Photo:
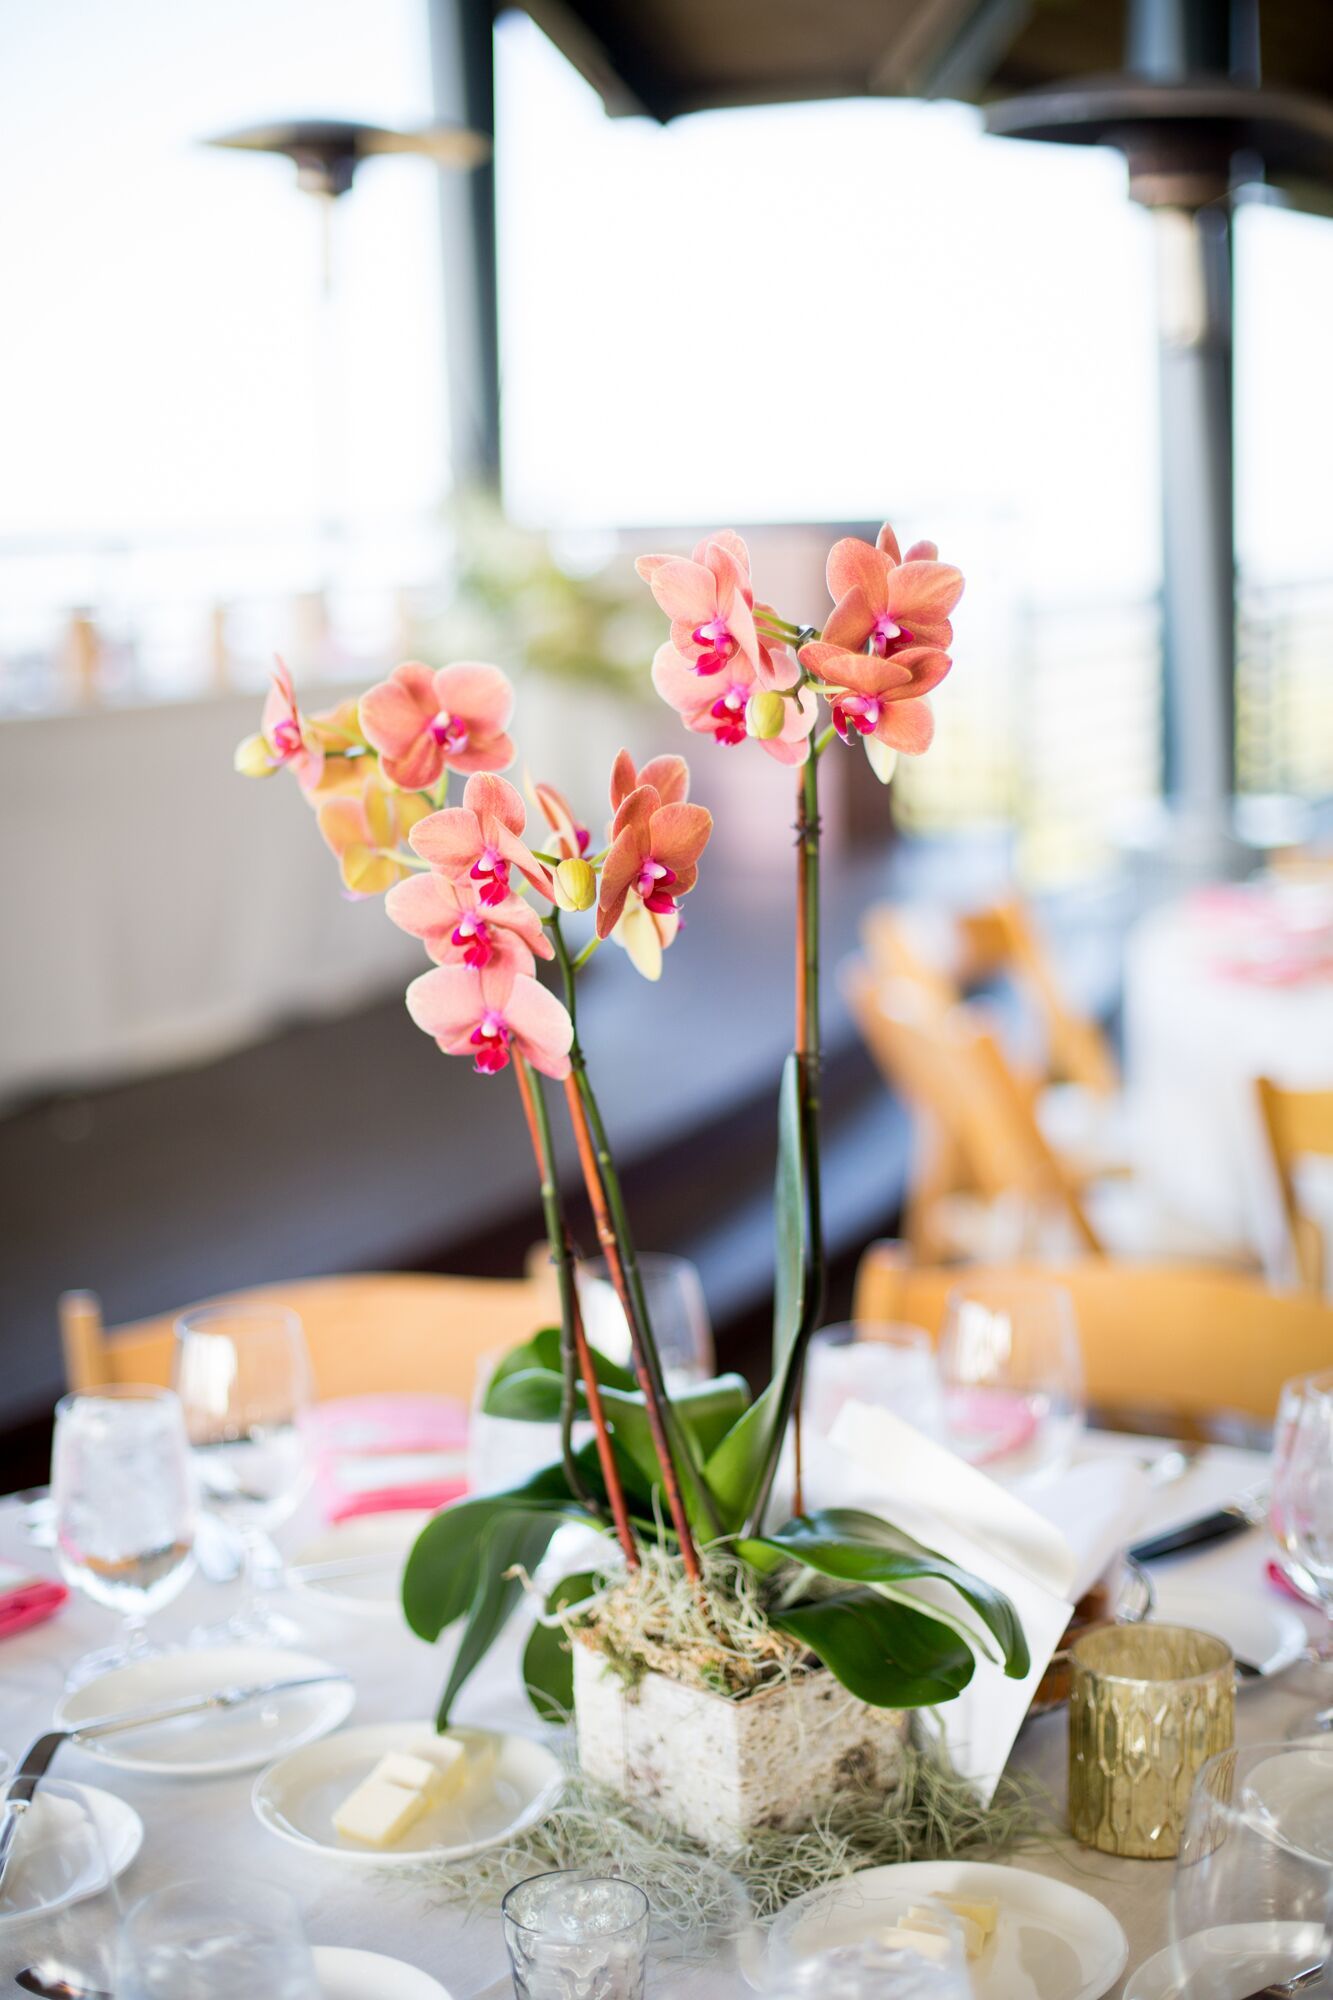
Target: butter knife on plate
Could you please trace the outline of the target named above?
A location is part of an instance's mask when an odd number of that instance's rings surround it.
[[[1212,1509],[1161,1533],[1146,1538],[1132,1545],[1128,1552],[1135,1562],[1143,1563],[1155,1561],[1243,1533],[1260,1524],[1266,1514],[1269,1502],[1267,1485],[1256,1488],[1224,1506]]]

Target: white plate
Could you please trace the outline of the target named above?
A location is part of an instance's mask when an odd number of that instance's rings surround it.
[[[1322,1956],[1325,1938],[1322,1924],[1290,1922],[1259,1922],[1217,1927],[1184,1942],[1182,1967],[1188,1975],[1207,1967],[1210,1974],[1207,1992],[1217,2000],[1251,2000],[1265,1985],[1292,1977]],[[1144,1962],[1126,1983],[1125,2000],[1176,2000],[1190,1989],[1178,1980],[1174,1949],[1168,1946]]]
[[[56,1790],[37,1789],[31,1809],[24,1814],[0,1888],[0,1929],[55,1911],[98,1892],[107,1882],[102,1853],[113,1880],[125,1871],[139,1852],[145,1832],[139,1815],[121,1799],[94,1787],[65,1786],[63,1780]],[[72,1799],[60,1796],[64,1790],[76,1795],[92,1811],[103,1850],[99,1852],[74,1812]]]
[[[452,2000],[448,1990],[431,1976],[406,1962],[377,1953],[347,1948],[313,1946],[312,1953],[322,2000]]]
[[[1266,1601],[1260,1594],[1218,1590],[1158,1573],[1154,1575],[1154,1605],[1151,1622],[1180,1624],[1223,1638],[1235,1654],[1261,1668],[1264,1679],[1298,1662],[1310,1642],[1302,1617],[1291,1607]],[[1240,1688],[1256,1684],[1252,1677],[1241,1676],[1238,1683]]]
[[[563,1773],[557,1758],[543,1744],[522,1735],[463,1729],[451,1732],[464,1739],[494,1738],[498,1746],[497,1762],[489,1779],[436,1806],[406,1831],[400,1844],[389,1850],[372,1849],[345,1839],[333,1829],[332,1815],[381,1757],[391,1750],[412,1752],[436,1739],[433,1725],[426,1721],[359,1726],[288,1755],[260,1774],[253,1787],[252,1806],[262,1825],[292,1844],[356,1865],[393,1868],[413,1865],[426,1856],[457,1860],[479,1852],[540,1821],[552,1807],[562,1787]]]
[[[330,1528],[300,1548],[292,1559],[294,1566],[383,1557],[383,1566],[361,1575],[306,1579],[292,1573],[291,1586],[353,1615],[402,1618],[400,1584],[406,1557],[422,1528],[433,1517],[429,1511],[390,1511],[354,1518]]]
[[[79,1744],[78,1749],[112,1766],[166,1776],[193,1777],[252,1769],[334,1730],[353,1708],[356,1694],[349,1680],[338,1680],[250,1701],[228,1711],[213,1711]],[[104,1674],[64,1695],[54,1714],[55,1727],[65,1728],[91,1718],[159,1702],[165,1703],[227,1687],[250,1685],[335,1671],[328,1662],[306,1654],[265,1647],[238,1646],[173,1652]]]
[[[975,2000],[1098,2000],[1122,1974],[1129,1950],[1123,1928],[1104,1906],[1082,1891],[1031,1871],[994,1864],[939,1860],[871,1868],[830,1887],[809,1892],[786,1907],[770,1929],[769,1958],[776,1967],[784,1951],[800,1958],[862,1939],[894,1923],[910,1904],[938,1894],[973,1900],[996,1899],[999,1907],[996,1931],[970,1969]]]

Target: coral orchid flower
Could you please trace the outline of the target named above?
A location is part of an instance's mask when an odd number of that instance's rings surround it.
[[[673,754],[660,755],[650,760],[638,771],[628,750],[621,749],[611,771],[610,796],[613,813],[618,812],[625,799],[641,786],[650,785],[656,790],[663,805],[682,804],[688,799],[690,780],[689,768],[685,759]]]
[[[385,904],[387,914],[401,929],[421,939],[432,959],[441,964],[457,963],[479,972],[495,964],[516,973],[532,974],[535,957],[553,958],[554,948],[545,935],[537,911],[515,895],[496,905],[483,904],[473,884],[456,881],[433,871],[409,876],[391,889]]]
[[[470,885],[482,904],[495,909],[512,894],[510,869],[515,868],[548,900],[554,900],[554,885],[549,869],[537,860],[521,838],[527,814],[520,793],[501,777],[479,774],[468,779],[461,806],[440,809],[420,821],[409,836],[415,852],[448,878]]]
[[[350,895],[367,896],[383,893],[409,873],[408,866],[394,858],[393,852],[430,808],[423,799],[387,788],[373,767],[373,760],[358,760],[348,768],[361,767],[359,788],[322,797],[316,807],[317,824],[326,843],[338,859],[343,883]]]
[[[291,673],[280,657],[276,660],[262,714],[260,732],[239,745],[235,759],[236,769],[246,776],[266,776],[284,766],[292,772],[302,790],[309,794],[318,787],[324,768],[324,749],[314,728],[298,709]]]
[[[797,675],[791,656],[765,625],[766,606],[754,606],[747,544],[733,531],[720,530],[698,543],[690,559],[665,554],[639,557],[635,568],[650,587],[659,606],[672,621],[672,645],[694,673],[705,678],[726,673],[735,668],[765,687],[791,686]]]
[[[742,671],[740,661],[734,662],[725,675],[702,681],[669,641],[659,648],[653,662],[652,677],[659,694],[680,713],[687,729],[730,747],[746,741],[746,706],[758,683],[754,675]],[[809,736],[817,717],[817,702],[804,690],[798,697],[783,704],[789,712],[777,737],[756,740],[766,753],[785,765],[803,765],[809,754]]]
[[[664,804],[656,788],[643,784],[625,798],[613,821],[611,846],[602,870],[597,917],[597,936],[606,938],[620,921],[630,890],[637,892],[646,910],[661,915],[675,915],[678,897],[690,892],[697,879],[699,858],[712,832],[712,816],[705,808],[685,803]]]
[[[591,844],[591,830],[578,823],[566,799],[556,788],[543,782],[528,783],[530,796],[540,809],[554,837],[548,846],[563,860],[579,860],[585,856]]]
[[[946,651],[953,639],[949,618],[963,591],[963,577],[956,568],[939,562],[933,542],[914,543],[903,560],[892,528],[885,523],[874,547],[853,537],[840,540],[829,553],[826,572],[829,591],[836,604],[822,631],[823,641],[855,651],[866,648],[882,657],[913,646]]]
[[[624,948],[636,971],[651,982],[660,979],[664,952],[674,940],[679,931],[681,919],[677,911],[665,913],[647,908],[636,889],[628,892],[622,913],[610,934],[611,941]]]
[[[515,1052],[548,1077],[559,1080],[569,1075],[573,1027],[564,1005],[532,977],[495,964],[478,973],[460,965],[438,966],[411,981],[405,997],[412,1020],[448,1054],[472,1055],[475,1070],[489,1075],[506,1068]]]
[[[515,748],[506,731],[514,706],[513,686],[497,667],[465,661],[434,670],[419,662],[407,662],[361,697],[359,718],[367,740],[381,755],[385,775],[405,789],[430,789],[446,769],[463,773],[494,772],[505,768],[514,760]]]
[[[909,647],[886,658],[819,641],[801,648],[801,663],[814,680],[822,684],[831,708],[833,723],[846,743],[862,737],[873,769],[887,783],[897,751],[919,755],[929,747],[934,731],[933,714],[924,694],[944,679],[952,664],[948,654],[926,647]]]

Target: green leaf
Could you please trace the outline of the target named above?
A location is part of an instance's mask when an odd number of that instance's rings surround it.
[[[888,1599],[869,1587],[855,1587],[773,1614],[773,1623],[812,1651],[851,1693],[873,1706],[889,1708],[932,1706],[954,1699],[969,1683],[976,1665],[971,1649],[941,1624]]]
[[[793,1520],[776,1533],[737,1544],[740,1556],[762,1571],[771,1570],[777,1560],[787,1557],[821,1574],[847,1583],[900,1587],[926,1578],[946,1582],[979,1616],[1002,1650],[1007,1676],[1021,1680],[1030,1670],[1029,1650],[1015,1607],[1002,1592],[874,1515],[851,1509],[829,1509]],[[923,1604],[921,1616],[933,1608]]]
[[[529,1371],[547,1371],[560,1379],[562,1375],[560,1328],[548,1327],[542,1329],[530,1340],[507,1351],[498,1364],[490,1380],[483,1401],[485,1414],[502,1415],[513,1413],[493,1407],[493,1399],[500,1387],[511,1378]],[[626,1391],[633,1391],[637,1385],[631,1373],[608,1359],[596,1349],[590,1348],[598,1383]]]
[[[770,1383],[713,1449],[703,1470],[726,1530],[736,1530],[747,1518],[772,1441],[779,1385]]]
[[[402,1580],[402,1597],[407,1623],[419,1637],[432,1641],[467,1611],[475,1596],[478,1576],[482,1573],[487,1536],[496,1522],[510,1516],[538,1516],[549,1522],[548,1537],[563,1518],[588,1518],[571,1494],[561,1465],[544,1468],[517,1489],[453,1503],[427,1523],[409,1553]]]
[[[560,1518],[528,1510],[498,1515],[492,1522],[477,1552],[473,1598],[437,1714],[437,1728],[447,1728],[452,1705],[468,1678],[489,1650],[518,1603],[524,1587],[522,1577],[512,1572],[519,1567],[530,1576],[542,1559]]]
[[[573,1665],[570,1642],[561,1627],[535,1624],[523,1656],[523,1680],[531,1704],[544,1722],[567,1723],[573,1709]],[[546,1611],[549,1616],[591,1596],[599,1580],[593,1572],[582,1572],[563,1578],[547,1597]]]

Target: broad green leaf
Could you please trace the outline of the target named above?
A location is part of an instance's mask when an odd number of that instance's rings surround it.
[[[554,1723],[567,1722],[573,1710],[573,1665],[570,1642],[561,1627],[538,1624],[533,1627],[523,1658],[523,1680],[530,1702],[543,1721]],[[592,1594],[599,1581],[593,1572],[582,1572],[563,1578],[547,1597],[546,1610],[548,1615],[583,1601]]]
[[[431,1641],[462,1615],[473,1601],[487,1537],[495,1522],[509,1516],[540,1516],[549,1520],[552,1532],[563,1518],[587,1518],[571,1494],[561,1465],[544,1468],[521,1486],[505,1492],[457,1502],[437,1514],[421,1532],[409,1554],[402,1581],[402,1599],[408,1624],[417,1635]]]
[[[494,1408],[492,1400],[502,1385],[512,1377],[531,1371],[547,1371],[561,1379],[561,1333],[558,1327],[542,1328],[532,1339],[506,1352],[497,1366],[488,1384],[483,1403],[484,1413],[500,1415],[513,1413]],[[636,1386],[633,1376],[625,1369],[610,1361],[596,1349],[590,1349],[597,1378],[602,1385],[632,1392]]]
[[[524,1587],[522,1577],[514,1572],[520,1569],[530,1577],[544,1555],[560,1519],[555,1515],[527,1510],[496,1516],[484,1537],[476,1557],[474,1594],[437,1715],[437,1728],[446,1729],[454,1700],[475,1668],[480,1664],[517,1605]]]
[[[1002,1592],[874,1515],[851,1509],[831,1509],[795,1519],[775,1533],[738,1544],[738,1553],[758,1569],[769,1570],[784,1556],[835,1580],[867,1586],[885,1585],[897,1588],[916,1580],[933,1579],[946,1583],[976,1612],[1003,1651],[1006,1675],[1021,1680],[1030,1670],[1029,1650],[1014,1606]]]
[[[779,1385],[770,1383],[715,1447],[705,1463],[704,1474],[721,1515],[724,1529],[733,1531],[741,1526],[749,1512],[772,1442]]]
[[[888,1599],[869,1587],[854,1587],[774,1615],[773,1622],[812,1651],[853,1695],[873,1706],[889,1708],[932,1706],[954,1699],[969,1683],[976,1665],[971,1649],[939,1623]]]

